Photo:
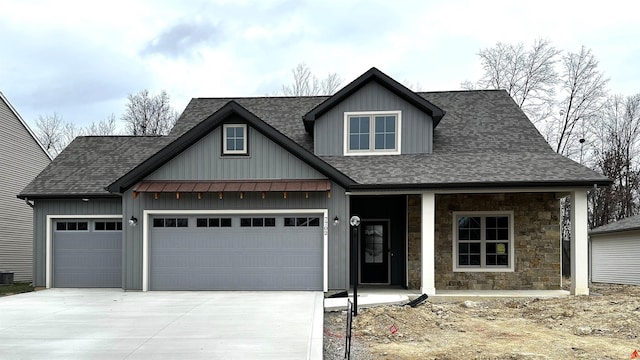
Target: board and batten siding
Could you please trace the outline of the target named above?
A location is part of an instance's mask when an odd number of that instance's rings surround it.
[[[242,156],[232,155],[222,156],[222,126],[217,128],[148,176],[146,180],[227,180],[250,179],[321,179],[326,177],[248,125],[248,156]]]
[[[344,112],[377,111],[401,111],[401,154],[420,153],[432,153],[433,125],[432,118],[387,89],[375,82],[370,82],[359,90],[334,107],[315,121],[314,128],[314,153],[319,156],[342,156],[344,152]]]
[[[144,215],[144,210],[255,210],[259,214],[261,210],[272,209],[328,209],[329,224],[328,263],[328,283],[330,289],[346,289],[348,285],[348,244],[347,237],[348,231],[347,198],[343,189],[332,182],[331,198],[324,192],[310,192],[306,198],[305,193],[288,193],[286,200],[280,192],[266,192],[264,200],[261,193],[246,192],[241,200],[239,194],[231,192],[223,194],[223,198],[219,200],[219,194],[215,193],[202,194],[201,200],[197,198],[197,194],[187,193],[181,194],[179,199],[172,193],[161,193],[156,200],[153,193],[141,193],[134,199],[131,189],[123,194],[124,211],[123,218],[128,220],[132,215],[140,221],[136,227],[123,226],[124,246],[123,257],[124,275],[124,289],[129,290],[142,290],[143,238],[143,228],[150,225],[143,223]],[[341,220],[338,226],[333,226],[333,220],[336,215]]]
[[[92,199],[90,197],[89,201],[83,201],[79,199],[53,200],[35,200],[34,215],[35,244],[33,254],[35,261],[34,286],[46,286],[46,221],[48,215],[68,215],[72,216],[85,215],[122,215],[122,198]],[[126,225],[125,218],[123,224]]]
[[[29,183],[48,165],[51,160],[2,97],[0,96],[0,258],[0,271],[14,272],[14,281],[31,281],[33,273],[33,209],[23,201],[15,196]]]
[[[591,235],[591,278],[592,282],[636,285],[640,286],[640,231],[627,231],[623,232]]]

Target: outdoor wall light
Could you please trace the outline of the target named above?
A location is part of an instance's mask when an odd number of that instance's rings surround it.
[[[129,220],[129,225],[132,226],[132,227],[137,225],[138,219],[136,217],[132,216],[131,217]]]
[[[337,216],[335,216],[333,220],[333,225],[335,226],[339,225],[339,217]]]

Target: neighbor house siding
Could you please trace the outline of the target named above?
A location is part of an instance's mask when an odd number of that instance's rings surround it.
[[[51,160],[0,95],[0,271],[14,272],[14,281],[31,281],[33,273],[33,210],[22,200],[15,197]]]
[[[433,123],[431,117],[426,114],[382,86],[375,82],[371,82],[324,114],[314,122],[314,134],[315,154],[320,156],[343,155],[344,151],[344,113],[358,111],[401,111],[401,150],[402,154],[417,153],[432,153]]]
[[[591,253],[592,257],[591,264],[592,282],[636,285],[640,286],[640,231],[622,231],[614,233],[591,235]]]
[[[89,201],[83,201],[79,199],[55,200],[36,200],[34,208],[34,224],[35,238],[34,254],[35,263],[34,286],[46,286],[46,268],[46,221],[48,215],[118,215],[122,214],[122,202],[120,198],[110,198],[108,199],[89,199]]]
[[[158,194],[157,200],[152,193],[140,194],[135,200],[131,190],[127,191],[123,196],[124,211],[123,218],[128,219],[133,216],[140,220],[136,227],[124,226],[124,283],[125,289],[138,290],[142,288],[142,271],[143,251],[142,244],[144,227],[150,225],[143,223],[143,210],[256,210],[257,213],[266,209],[329,209],[329,289],[345,289],[348,279],[346,257],[347,252],[346,227],[348,222],[347,218],[345,190],[333,183],[330,198],[327,192],[315,192],[309,193],[307,198],[305,193],[288,193],[286,200],[281,192],[266,192],[264,200],[261,193],[249,192],[243,194],[242,200],[237,192],[225,192],[221,200],[218,193],[211,193],[203,194],[199,200],[197,194],[189,193],[181,194],[179,199],[172,193]],[[337,215],[341,220],[339,226],[333,226],[333,219]]]
[[[435,256],[435,281],[436,289],[502,290],[559,289],[561,284],[560,261],[559,204],[554,193],[511,193],[507,194],[468,194],[436,195],[435,253],[428,256]],[[453,213],[466,211],[513,211],[515,263],[514,272],[454,272],[452,255],[453,247]],[[409,284],[416,288],[420,286],[420,279],[415,277],[419,273],[415,261],[421,257],[415,253],[419,248],[410,242],[409,251]],[[409,201],[409,212],[410,228],[415,229],[417,218],[415,212],[419,211],[414,200]]]
[[[325,177],[314,169],[248,125],[248,146],[249,156],[221,155],[222,141],[221,127],[217,128],[147,177],[150,180],[206,180],[239,179],[319,179]]]

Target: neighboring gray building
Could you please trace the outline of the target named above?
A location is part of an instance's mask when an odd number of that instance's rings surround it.
[[[640,215],[636,215],[605,225],[593,229],[589,232],[590,242],[590,267],[591,281],[601,283],[627,284],[632,285],[640,285]]]
[[[51,287],[119,287],[129,290],[339,290],[350,287],[350,254],[356,251],[359,284],[413,288],[429,294],[445,289],[560,289],[559,197],[573,195],[573,294],[588,294],[586,193],[591,186],[609,184],[610,180],[575,162],[556,154],[505,91],[464,91],[415,93],[373,67],[332,96],[304,97],[195,98],[187,106],[169,137],[82,137],[75,140],[21,192],[20,197],[35,202],[36,285]],[[350,248],[349,218],[357,213],[363,221],[356,248]]]
[[[36,175],[50,163],[51,159],[28,126],[12,106],[4,95],[0,91],[0,272],[13,272],[15,281],[31,281],[34,267],[32,251],[33,247],[33,212],[30,206],[16,196]]]

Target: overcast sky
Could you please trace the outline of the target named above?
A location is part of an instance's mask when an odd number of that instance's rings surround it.
[[[338,73],[346,84],[373,66],[402,82],[416,84],[423,90],[457,90],[464,80],[477,80],[481,72],[477,52],[498,42],[531,44],[535,38],[547,38],[561,50],[577,52],[582,45],[591,49],[600,62],[600,68],[610,79],[609,88],[615,93],[630,94],[640,93],[640,1],[490,1],[452,0],[382,1],[248,1],[232,0],[210,1],[46,1],[0,0],[0,89],[26,121],[32,125],[39,115],[58,113],[64,120],[83,125],[103,120],[113,113],[118,119],[124,110],[128,94],[147,88],[153,93],[166,89],[176,110],[182,111],[192,97],[261,96],[274,93],[291,80],[291,68],[304,61],[319,78],[331,72]]]

